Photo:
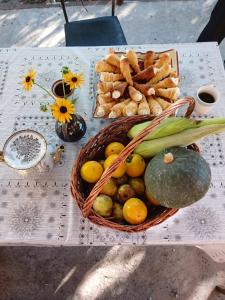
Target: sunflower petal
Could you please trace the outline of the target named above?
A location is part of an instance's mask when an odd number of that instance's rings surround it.
[[[56,98],[55,103],[56,101],[56,105],[60,107],[61,105],[62,99],[58,98]]]

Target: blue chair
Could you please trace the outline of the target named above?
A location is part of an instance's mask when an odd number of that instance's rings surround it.
[[[69,22],[67,14],[64,0],[61,0],[61,4],[63,11],[66,23],[64,26],[65,34],[66,46],[102,46],[123,45],[127,44],[124,34],[118,19],[114,14],[115,8],[115,0],[112,0],[112,15],[110,16],[102,17],[91,19]]]

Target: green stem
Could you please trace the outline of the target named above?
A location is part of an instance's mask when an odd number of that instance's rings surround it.
[[[74,87],[73,92],[71,96],[72,97],[71,101],[74,105],[74,109],[75,109],[75,105],[76,99],[74,97],[75,89]]]
[[[72,99],[74,99],[74,95],[75,89],[74,87],[72,95]]]
[[[63,76],[63,72],[61,72],[62,74],[62,82],[63,90],[64,98],[66,98],[65,91],[64,81]]]
[[[35,82],[33,83],[36,85],[44,91],[55,101],[55,97],[46,89],[37,83]]]
[[[65,98],[66,98],[65,91],[64,80],[62,80],[63,91],[64,97]]]

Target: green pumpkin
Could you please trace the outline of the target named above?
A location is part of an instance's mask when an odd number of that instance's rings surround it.
[[[211,171],[209,165],[204,158],[192,150],[180,147],[174,147],[162,151],[151,160],[146,168],[145,177],[145,182],[147,193],[151,199],[156,200],[160,205],[171,208],[180,208],[185,207],[201,199],[208,191],[211,180]]]

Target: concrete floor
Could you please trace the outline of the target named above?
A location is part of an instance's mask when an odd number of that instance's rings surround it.
[[[128,2],[116,9],[116,13],[120,21],[127,39],[128,44],[192,42],[196,41],[197,38],[207,22],[211,11],[217,0],[151,0],[143,2],[137,1]],[[26,46],[39,47],[43,47],[64,46],[64,18],[60,7],[54,5],[49,8],[43,8],[2,10],[0,5],[0,47]],[[111,6],[109,5],[86,5],[88,12],[81,6],[68,6],[69,20],[77,20],[99,16],[110,15]],[[221,52],[225,60],[225,40],[221,45]]]
[[[64,300],[114,299],[129,300],[170,300],[174,299],[187,300],[221,300],[225,297],[211,291],[215,285],[225,283],[225,264],[218,264],[214,262],[202,251],[193,247],[161,247],[157,246],[151,247],[127,247],[115,246],[113,247],[66,247],[62,248],[4,247],[0,249],[0,299],[21,300]]]
[[[120,299],[131,300],[135,299],[164,300],[176,299],[187,300],[225,299],[225,296],[212,292],[215,285],[225,283],[225,264],[218,264],[214,262],[202,251],[194,247],[120,247],[76,247],[58,248],[0,247],[0,300],[8,299],[15,300],[45,300],[58,299],[62,300],[109,299]],[[117,9],[117,14],[120,20],[129,44],[154,43],[187,42],[195,41],[205,24],[216,0],[205,0],[185,1],[177,0],[175,1],[159,1],[137,2],[133,1],[125,4]],[[0,47],[29,46],[51,47],[64,45],[63,18],[60,8],[55,7],[51,8],[38,8],[19,10],[0,10]],[[111,13],[108,5],[90,5],[87,14],[82,7],[68,7],[69,17],[79,19],[105,15]],[[221,46],[222,55],[225,59],[225,42]]]

